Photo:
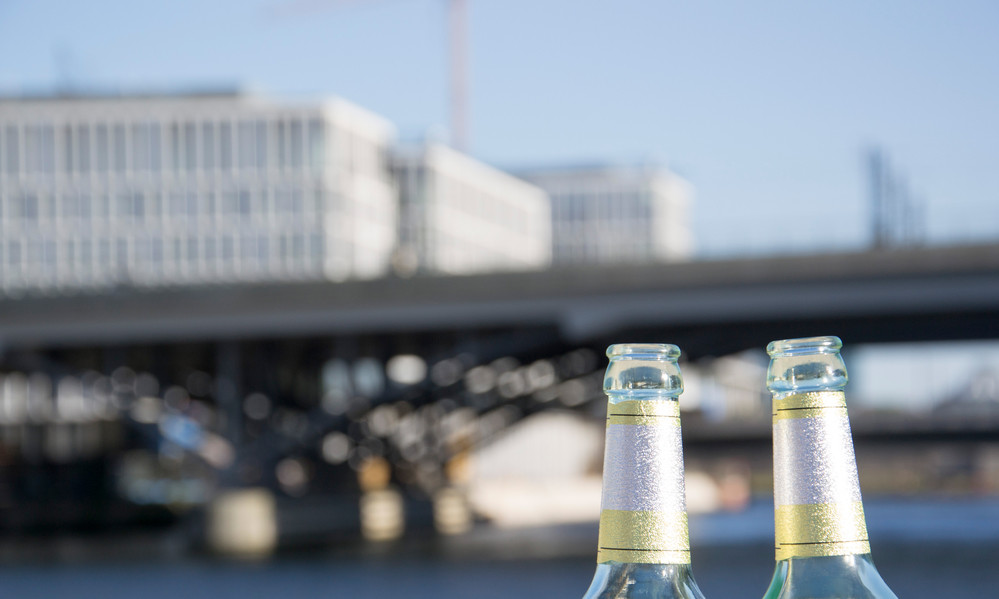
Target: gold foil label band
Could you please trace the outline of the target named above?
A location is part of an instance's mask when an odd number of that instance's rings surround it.
[[[680,416],[678,400],[630,400],[617,403],[608,403],[607,425],[617,424],[647,426],[680,426]]]
[[[862,502],[838,503],[784,505],[775,507],[775,521],[776,557],[778,561],[796,557],[811,557],[862,554],[870,553],[870,549]]]
[[[825,392],[812,392],[793,395],[782,399],[774,400],[773,405],[773,420],[809,418],[846,414],[846,406],[845,393],[840,391],[827,391]]]
[[[673,398],[668,400],[630,400],[617,403],[608,403],[608,417],[613,416],[631,415],[650,416],[657,416],[680,417],[679,402]]]
[[[688,525],[686,512],[630,511],[604,509],[601,513],[597,563],[613,561],[627,563],[651,563],[690,564]]]
[[[608,415],[607,422],[608,426],[616,424],[623,425],[654,426],[672,426],[679,427],[681,426],[679,417],[667,416],[652,416],[630,415]]]

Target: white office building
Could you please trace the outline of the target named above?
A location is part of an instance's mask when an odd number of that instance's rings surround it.
[[[664,168],[641,166],[637,167],[607,166],[603,167],[576,167],[528,171],[519,176],[545,190],[551,198],[552,212],[553,259],[555,264],[589,263],[605,264],[682,260],[691,257],[692,241],[689,207],[692,199],[692,187],[688,182]]]
[[[446,274],[466,274],[505,270],[547,269],[551,262],[551,227],[549,199],[542,189],[442,145],[428,144],[397,151],[393,164],[400,193],[400,243],[396,267],[401,271]]]
[[[339,99],[310,103],[282,103],[251,95],[228,93],[183,95],[25,98],[0,99],[0,287],[5,293],[34,292],[64,293],[122,285],[155,286],[199,283],[377,277],[388,271],[397,228],[396,192],[388,164],[388,149],[395,131],[384,119]]]

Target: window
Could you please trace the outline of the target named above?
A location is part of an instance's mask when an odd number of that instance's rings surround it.
[[[83,173],[90,171],[91,167],[91,144],[90,135],[91,131],[88,125],[84,124],[78,126],[76,138],[77,149],[76,153],[77,163],[77,171]]]
[[[132,195],[125,193],[120,193],[115,197],[116,213],[121,220],[127,223],[131,223],[133,218]]]
[[[310,256],[313,264],[317,265],[321,263],[321,259],[323,254],[323,239],[321,234],[317,233],[313,233],[309,236],[310,248]]]
[[[289,256],[289,240],[287,235],[279,235],[279,256],[282,261],[286,261]]]
[[[20,166],[19,129],[15,126],[7,126],[5,137],[5,152],[6,172],[10,175],[14,175],[18,174]]]
[[[326,195],[322,187],[315,188],[313,197],[314,203],[313,207],[314,213],[314,218],[321,218],[325,213],[325,203]]]
[[[256,166],[255,155],[255,147],[256,143],[255,136],[255,128],[254,123],[247,121],[240,121],[237,128],[238,137],[237,141],[238,155],[238,167],[241,169],[249,169]]]
[[[90,269],[92,258],[92,241],[85,239],[80,242],[78,261],[78,265],[86,270]]]
[[[126,129],[123,124],[116,124],[113,129],[114,143],[114,170],[118,172],[124,172],[127,167],[127,154]]]
[[[283,168],[287,166],[288,158],[286,132],[286,125],[283,120],[277,122],[276,133],[277,161],[277,168]]]
[[[105,270],[112,268],[111,244],[109,239],[100,239],[98,243],[98,249],[99,267]]]
[[[251,215],[252,209],[251,203],[252,201],[252,197],[249,191],[241,190],[239,193],[239,213],[244,220],[249,220]]]
[[[175,217],[179,217],[185,214],[186,207],[184,194],[177,192],[171,192],[169,195],[169,214]]]
[[[290,160],[292,168],[301,168],[303,161],[303,136],[302,123],[296,119],[290,123]]]
[[[214,220],[216,211],[216,194],[213,192],[207,192],[204,196],[203,208],[204,214],[209,221]]]
[[[169,142],[170,147],[169,152],[172,167],[176,173],[181,170],[182,163],[181,154],[182,150],[181,133],[181,129],[179,124],[174,123],[170,125]]]
[[[293,217],[297,220],[302,217],[304,205],[303,190],[298,188],[292,190],[290,208]]]
[[[256,250],[255,237],[249,234],[245,234],[240,237],[240,255],[241,261],[245,266],[253,262],[256,256]]]
[[[159,221],[162,213],[162,194],[158,192],[148,194],[145,198],[144,213],[147,218],[151,216],[154,221]]]
[[[192,172],[196,170],[197,166],[197,135],[195,123],[186,123],[184,126],[184,146],[185,154],[184,161],[185,167],[188,172]]]
[[[39,214],[39,203],[38,196],[31,194],[26,194],[24,197],[23,211],[22,216],[25,221],[37,221]]]
[[[135,222],[141,222],[145,220],[146,212],[145,196],[141,193],[135,193],[132,198],[132,209]]]
[[[162,167],[161,160],[161,152],[162,148],[161,135],[161,127],[159,123],[151,123],[149,126],[149,169],[154,172],[160,171]]]
[[[163,262],[164,254],[164,243],[162,237],[154,236],[151,241],[150,254],[150,258],[152,262],[157,268]]]
[[[186,242],[187,246],[187,258],[190,263],[197,263],[199,259],[199,241],[197,237],[192,236],[187,238]]]
[[[41,171],[47,174],[55,173],[55,131],[53,126],[46,125],[41,128]]]
[[[228,122],[223,122],[219,128],[219,167],[224,170],[231,170],[233,166],[232,125]]]
[[[96,131],[96,137],[97,147],[96,151],[97,163],[97,170],[101,172],[107,172],[110,167],[110,143],[108,125],[102,124],[97,126]]]
[[[236,192],[232,191],[224,191],[222,194],[222,215],[227,218],[234,216],[238,210],[238,198]]]
[[[274,205],[274,215],[278,218],[282,218],[290,212],[290,195],[288,191],[284,189],[277,189],[273,191]]]
[[[266,268],[269,262],[269,240],[264,234],[257,237],[257,259],[261,266]]]
[[[74,171],[74,159],[73,161],[74,151],[73,128],[70,124],[62,128],[61,137],[61,146],[63,150],[63,162],[62,167],[65,172],[70,173]]]
[[[95,206],[95,218],[99,220],[107,219],[110,215],[110,196],[107,194],[101,194],[97,199]]]
[[[91,198],[89,194],[80,194],[78,206],[78,214],[82,222],[83,221],[89,221],[92,215],[91,208]]]
[[[308,145],[309,149],[309,164],[313,170],[318,171],[323,168],[325,161],[325,129],[323,121],[319,119],[314,119],[309,121],[309,141]]]
[[[215,156],[216,158],[215,137],[215,125],[211,122],[206,122],[202,124],[202,157],[204,170],[213,170],[216,165]]]
[[[266,219],[269,218],[269,202],[269,191],[266,189],[262,189],[257,193],[258,201],[258,205],[257,210],[260,218]]]
[[[74,193],[69,193],[61,197],[61,215],[63,219],[76,219],[79,215],[79,208],[78,197]]]
[[[134,262],[139,269],[146,270],[150,255],[150,240],[145,236],[137,236],[133,241],[133,246]]]
[[[22,252],[21,241],[9,241],[7,248],[7,263],[10,268],[18,270],[20,266],[22,258],[21,257]]]
[[[149,132],[148,125],[144,123],[132,124],[131,130],[132,138],[132,158],[133,162],[132,167],[134,171],[146,171],[149,167]]]
[[[116,264],[119,270],[123,272],[127,270],[129,254],[128,251],[128,240],[125,238],[118,238],[116,241]]]
[[[268,165],[268,129],[266,121],[258,121],[256,127],[256,161],[258,169],[266,169]]]
[[[25,143],[25,171],[29,173],[35,173],[40,170],[41,156],[40,158],[41,147],[40,132],[38,126],[29,125],[24,128]]]
[[[216,239],[213,237],[206,237],[204,240],[204,256],[205,262],[209,265],[213,265],[216,258]]]

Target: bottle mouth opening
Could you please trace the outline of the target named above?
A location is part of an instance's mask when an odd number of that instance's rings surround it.
[[[608,347],[606,354],[610,359],[671,360],[675,360],[681,355],[681,350],[675,345],[670,344],[648,343],[625,343],[621,344],[615,344]]]
[[[779,340],[773,341],[767,345],[767,353],[772,357],[796,355],[823,354],[833,354],[838,352],[842,346],[842,341],[837,336],[820,336],[814,337]]]

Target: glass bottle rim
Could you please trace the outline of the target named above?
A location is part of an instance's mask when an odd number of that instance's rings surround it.
[[[836,336],[818,336],[812,337],[776,340],[769,343],[767,347],[767,353],[772,357],[796,355],[823,354],[835,354],[842,348],[842,340]]]
[[[613,360],[618,359],[666,360],[675,360],[681,355],[681,351],[679,347],[673,344],[657,343],[621,343],[611,345],[607,348],[606,353],[607,357]]]

